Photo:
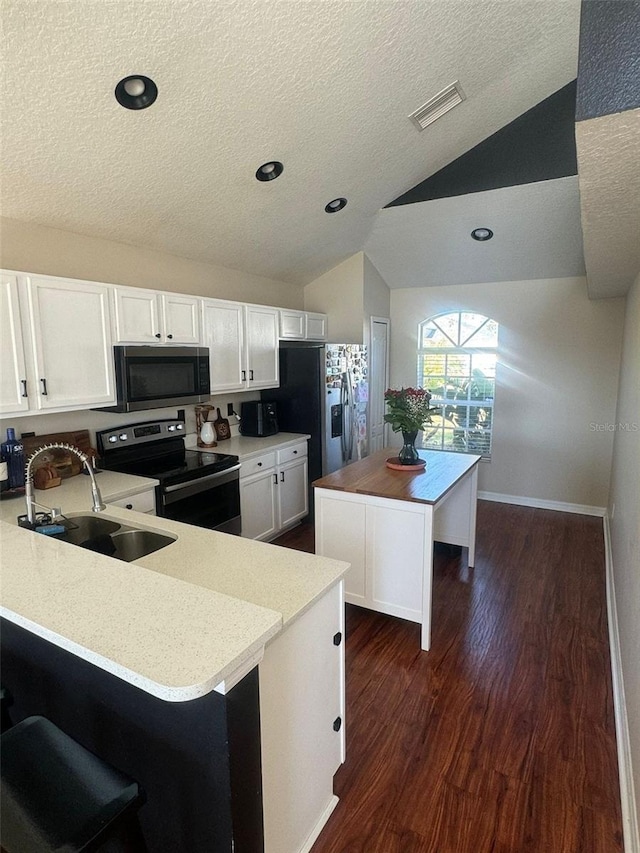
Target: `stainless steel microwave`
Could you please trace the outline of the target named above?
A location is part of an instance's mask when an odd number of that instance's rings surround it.
[[[114,346],[114,356],[117,405],[100,409],[104,411],[130,412],[181,405],[197,404],[210,398],[209,349],[199,347],[147,346]]]

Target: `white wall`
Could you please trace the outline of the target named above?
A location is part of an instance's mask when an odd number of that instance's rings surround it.
[[[640,274],[627,295],[622,358],[617,409],[613,422],[616,426],[613,452],[612,483],[609,511],[613,516],[610,521],[613,568],[617,616],[636,799],[636,811],[640,816]]]
[[[430,316],[453,310],[471,310],[494,318],[500,325],[493,450],[491,461],[480,465],[479,489],[501,494],[604,508],[607,504],[612,454],[613,434],[596,426],[614,419],[624,312],[624,299],[589,301],[584,278],[553,279],[391,290],[391,387],[416,384],[417,323]]]
[[[303,308],[303,291],[301,287],[241,272],[213,264],[188,259],[165,253],[6,218],[0,218],[0,268],[170,291],[292,308]]]
[[[363,270],[364,274],[363,306],[364,310],[364,343],[370,345],[370,324],[371,317],[390,318],[390,292],[387,283],[365,253]]]
[[[360,251],[304,287],[304,306],[306,310],[326,313],[328,317],[329,339],[333,342],[363,343],[364,254]]]

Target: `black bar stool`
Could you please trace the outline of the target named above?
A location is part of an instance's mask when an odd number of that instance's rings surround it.
[[[2,814],[1,845],[5,853],[93,853],[99,851],[114,853],[147,853],[137,820],[137,811],[144,801],[144,795],[137,783],[84,748],[43,716],[31,716],[9,729],[1,735],[2,786],[1,809]]]

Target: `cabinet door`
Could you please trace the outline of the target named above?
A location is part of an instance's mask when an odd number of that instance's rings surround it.
[[[161,322],[158,298],[156,292],[137,288],[115,288],[115,331],[116,343],[125,344],[155,344],[161,342],[162,338]]]
[[[304,458],[280,467],[278,474],[277,492],[279,528],[284,528],[297,521],[308,514],[308,472],[307,459]]]
[[[109,288],[105,285],[89,282],[31,277],[29,285],[29,304],[37,387],[37,404],[40,409],[61,408],[81,408],[115,402],[109,306]]]
[[[320,830],[337,802],[333,792],[333,776],[344,757],[344,640],[342,583],[338,583],[307,611],[267,645],[259,670],[264,832],[264,853],[287,853],[310,849],[310,842]]]
[[[246,385],[243,364],[243,305],[239,303],[211,300],[203,300],[203,345],[209,348],[211,390],[212,394],[245,389]]]
[[[305,312],[281,309],[279,312],[279,335],[281,339],[286,339],[303,340],[305,337],[305,331],[306,321]]]
[[[313,313],[307,312],[305,318],[305,338],[309,340],[318,340],[323,341],[327,340],[327,316],[323,314]]]
[[[0,278],[1,291],[0,300],[0,413],[18,413],[29,410],[29,404],[25,358],[25,350],[22,331],[17,276],[3,273]]]
[[[201,340],[200,331],[200,319],[199,312],[200,300],[195,297],[172,294],[161,294],[164,335],[164,339],[167,343],[180,344],[200,344]]]
[[[275,471],[271,470],[240,480],[240,489],[242,536],[251,539],[266,539],[270,537],[276,532],[275,475]]]
[[[366,505],[355,496],[348,495],[340,496],[336,492],[316,488],[314,497],[315,501],[315,532],[316,554],[349,562],[351,565],[344,579],[346,599],[351,603],[365,606],[368,598],[366,571],[367,529]]]
[[[279,387],[278,317],[278,309],[262,306],[247,305],[245,309],[246,353],[246,363],[248,387],[254,389]]]

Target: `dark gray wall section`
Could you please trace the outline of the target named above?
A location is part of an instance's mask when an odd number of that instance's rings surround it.
[[[386,206],[389,207],[559,178],[577,174],[577,164],[575,140],[575,114],[576,82],[573,81],[492,135],[469,151]]]
[[[640,107],[640,0],[583,0],[581,18],[576,119],[581,120],[620,112]]]

